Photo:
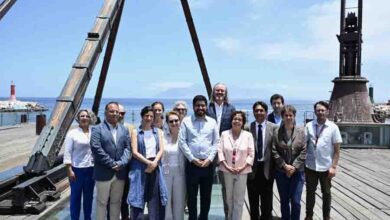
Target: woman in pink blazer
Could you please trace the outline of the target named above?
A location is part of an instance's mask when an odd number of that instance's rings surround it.
[[[226,191],[226,199],[225,203],[228,204],[228,220],[240,220],[242,215],[245,196],[247,178],[247,174],[251,172],[254,159],[254,143],[252,134],[250,132],[243,130],[243,128],[246,122],[246,116],[244,112],[240,111],[234,111],[231,117],[232,129],[222,132],[218,148],[219,168],[223,173]]]

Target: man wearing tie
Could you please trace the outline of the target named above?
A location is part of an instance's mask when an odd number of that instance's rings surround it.
[[[253,110],[255,121],[250,124],[250,129],[254,139],[255,147],[255,161],[252,168],[252,173],[248,175],[247,185],[250,208],[250,212],[251,220],[258,220],[260,215],[259,212],[259,196],[261,200],[261,220],[268,220],[272,219],[273,185],[274,180],[273,167],[274,167],[271,155],[272,147],[272,138],[274,131],[278,126],[266,120],[268,109],[268,105],[261,101],[256,101],[253,106]]]

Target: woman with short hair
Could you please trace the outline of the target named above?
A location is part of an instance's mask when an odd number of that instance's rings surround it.
[[[281,126],[275,132],[273,138],[273,146],[272,155],[276,165],[275,177],[280,197],[282,220],[299,220],[301,207],[300,203],[304,182],[304,164],[306,156],[306,146],[304,128],[296,126],[295,118],[296,116],[296,110],[292,105],[287,105],[281,110],[282,121]]]
[[[67,133],[64,143],[65,148],[63,162],[66,166],[67,175],[70,183],[71,192],[70,199],[70,214],[72,220],[79,219],[81,204],[81,198],[83,198],[83,207],[84,219],[89,220],[91,219],[93,193],[95,182],[93,178],[93,168],[94,164],[92,154],[90,143],[91,126],[96,122],[96,118],[92,111],[85,109],[81,109],[77,114],[75,120],[79,123],[78,127],[71,130]]]
[[[173,110],[177,112],[178,112],[180,121],[180,123],[187,114],[188,110],[188,108],[187,103],[184,101],[179,101],[181,100],[177,101],[176,100]]]
[[[130,162],[130,170],[129,174],[130,182],[130,188],[128,196],[128,203],[132,209],[131,219],[136,220],[144,220],[144,209],[145,203],[148,203],[148,213],[149,219],[158,220],[164,220],[165,212],[165,207],[167,203],[167,191],[163,175],[163,171],[161,165],[161,160],[164,150],[163,135],[161,130],[153,126],[154,113],[152,107],[146,106],[141,111],[142,122],[140,126],[132,131],[131,138],[132,158]]]
[[[169,132],[164,132],[164,153],[162,161],[163,166],[165,183],[166,183],[168,191],[168,202],[166,207],[165,220],[184,220],[185,194],[185,183],[185,159],[184,155],[181,151],[178,146],[178,137],[180,126],[180,117],[178,112],[174,111],[171,111],[166,114],[166,124],[168,124]]]
[[[224,182],[226,190],[226,203],[228,207],[228,211],[227,220],[240,220],[242,216],[243,208],[247,185],[246,185],[248,173],[252,172],[252,167],[254,160],[254,143],[252,134],[250,132],[243,130],[246,120],[246,114],[241,111],[234,111],[231,116],[231,120],[232,128],[222,132],[218,148],[219,168],[223,173]]]

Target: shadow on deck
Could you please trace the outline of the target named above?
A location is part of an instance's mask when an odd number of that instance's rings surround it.
[[[342,149],[339,166],[336,177],[332,180],[332,207],[331,216],[335,219],[346,219],[350,220],[357,219],[390,219],[390,149]],[[223,220],[223,209],[220,185],[214,185],[213,190],[212,203],[210,213],[210,220]],[[70,219],[69,212],[69,199],[67,198],[45,214],[39,219]],[[315,214],[314,219],[322,219],[322,203],[320,190],[318,187],[316,199],[316,204],[314,210]],[[275,183],[274,188],[273,214],[278,220],[280,216],[280,208],[278,192]],[[305,200],[306,194],[304,188],[302,199],[301,219],[305,218]],[[246,201],[246,209],[244,209],[243,219],[249,219],[248,206],[248,202]],[[15,219],[13,216],[5,219]]]

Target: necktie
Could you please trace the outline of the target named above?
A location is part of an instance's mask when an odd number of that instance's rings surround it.
[[[260,123],[258,126],[257,144],[258,153],[257,154],[258,157],[257,158],[259,161],[263,156],[263,139],[262,130],[262,126]]]

